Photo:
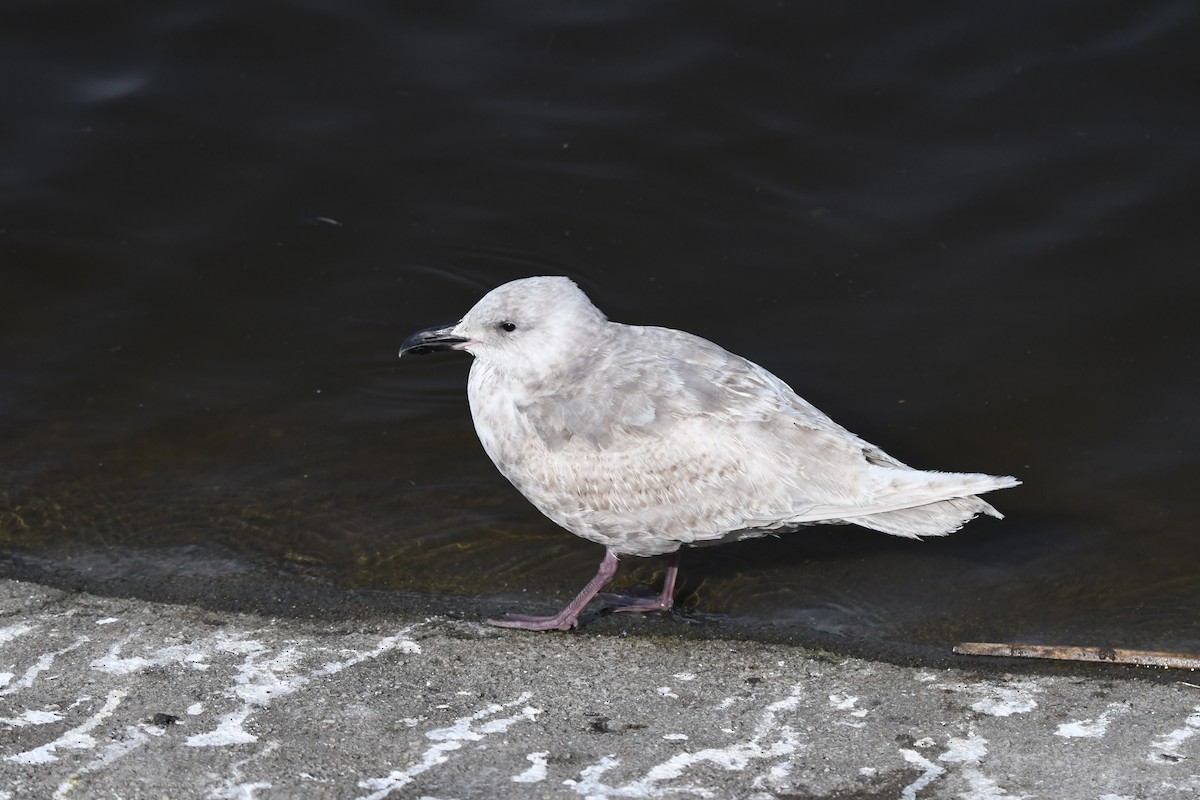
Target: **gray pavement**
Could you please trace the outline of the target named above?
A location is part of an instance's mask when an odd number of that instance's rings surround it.
[[[530,634],[440,617],[328,623],[269,618],[67,592],[15,581],[0,581],[0,798],[544,798],[995,798],[1190,798],[1200,794],[1200,687],[1200,675],[1151,680],[1109,667],[1010,672],[994,669],[903,667],[775,644],[589,633]]]

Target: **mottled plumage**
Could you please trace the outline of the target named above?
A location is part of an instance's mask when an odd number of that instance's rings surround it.
[[[400,353],[462,348],[475,356],[468,384],[470,407],[481,443],[500,471],[544,514],[574,534],[606,546],[615,572],[615,555],[651,556],[693,545],[747,537],[819,523],[851,523],[903,537],[934,536],[952,533],[977,514],[1002,515],[975,494],[1017,485],[1014,478],[914,470],[838,425],[765,369],[706,340],[682,331],[609,322],[570,279],[540,276],[508,283],[487,294],[456,325],[420,331],[407,339]],[[587,598],[580,594],[566,618],[507,618],[495,622],[513,627],[571,627]],[[648,603],[625,600],[619,610],[645,610]],[[652,607],[670,607],[667,596]]]

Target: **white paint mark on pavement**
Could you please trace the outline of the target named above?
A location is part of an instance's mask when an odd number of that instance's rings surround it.
[[[350,651],[352,655],[344,660],[325,663],[308,674],[295,674],[304,655],[298,644],[294,642],[274,653],[264,644],[241,633],[218,633],[214,649],[244,656],[242,663],[238,666],[233,685],[225,693],[243,702],[242,708],[220,715],[217,727],[211,731],[190,736],[184,744],[194,747],[229,746],[257,741],[257,736],[245,730],[244,725],[256,709],[267,707],[274,700],[295,693],[316,680],[324,679],[393,650],[404,652],[419,652],[419,647],[409,639],[409,633],[420,624],[408,626],[394,634],[383,638],[371,649],[363,651]]]
[[[12,641],[18,637],[34,631],[36,627],[27,623],[18,623],[13,625],[0,628],[0,647]]]
[[[98,757],[89,762],[60,784],[53,795],[53,800],[61,800],[67,797],[78,785],[81,778],[87,775],[105,768],[149,741],[149,737],[144,732],[133,726],[127,726],[126,731],[126,739],[114,742],[106,746]]]
[[[120,676],[130,675],[150,668],[177,664],[201,671],[209,669],[210,665],[206,663],[210,656],[208,649],[211,643],[176,645],[162,647],[147,655],[122,656],[122,651],[128,647],[133,637],[129,636],[111,645],[105,655],[92,661],[91,665],[93,669],[110,674]]]
[[[54,753],[58,748],[71,749],[89,749],[96,746],[96,742],[89,732],[110,716],[127,693],[122,690],[111,690],[102,708],[78,726],[66,732],[56,739],[39,747],[20,753],[6,756],[5,760],[26,764],[40,764],[57,761],[58,757]]]
[[[938,756],[938,760],[951,763],[980,763],[987,754],[987,739],[977,736],[973,731],[965,738],[950,737],[947,743],[947,750]]]
[[[1039,707],[1034,695],[1043,691],[1035,681],[1028,679],[1009,679],[1001,684],[986,682],[942,684],[933,687],[945,691],[966,693],[978,698],[970,707],[978,713],[996,717],[1007,717],[1015,714],[1028,713]]]
[[[210,789],[207,796],[213,800],[255,800],[257,791],[272,788],[273,784],[268,781],[245,781],[245,766],[254,761],[263,758],[279,748],[279,741],[270,741],[262,749],[233,764],[230,769],[231,775],[225,779],[221,785]]]
[[[1200,732],[1200,706],[1196,706],[1193,713],[1186,718],[1183,726],[1163,736],[1152,744],[1152,748],[1147,757],[1148,761],[1155,764],[1172,764],[1177,763],[1188,757],[1181,752],[1182,745],[1188,740]]]
[[[672,796],[683,792],[711,797],[711,792],[703,787],[691,784],[681,784],[677,782],[689,769],[701,764],[711,764],[728,771],[742,771],[755,760],[779,759],[768,772],[781,780],[791,772],[791,757],[803,749],[796,730],[781,721],[782,714],[795,710],[801,701],[804,685],[798,683],[786,697],[767,706],[761,714],[750,739],[730,745],[680,753],[652,767],[640,778],[618,786],[604,784],[602,776],[620,763],[614,756],[608,756],[582,770],[578,779],[567,779],[563,783],[579,795],[587,797],[603,797],[610,796],[644,798]]]
[[[73,643],[59,650],[48,653],[42,654],[32,666],[28,668],[19,680],[10,684],[11,676],[3,683],[7,684],[4,689],[0,690],[0,696],[12,695],[23,689],[29,688],[41,673],[49,670],[56,658],[74,650],[90,640],[85,636],[80,636]]]
[[[323,667],[315,672],[313,676],[322,676],[335,675],[345,669],[375,658],[394,649],[406,654],[421,654],[421,647],[409,638],[408,634],[415,626],[409,626],[391,636],[383,638],[372,650],[355,654],[344,661],[326,663]]]
[[[519,783],[534,783],[544,781],[547,775],[547,758],[550,751],[541,751],[528,754],[525,758],[531,762],[531,766],[523,772],[517,775],[511,777],[511,781]]]
[[[988,800],[992,798],[1011,796],[997,782],[983,772],[981,765],[988,752],[986,739],[977,735],[972,729],[965,738],[949,737],[946,751],[937,757],[939,761],[960,765],[959,775],[967,784],[967,790],[956,795],[963,800]]]
[[[1061,724],[1057,726],[1056,735],[1065,738],[1101,738],[1106,734],[1110,720],[1113,715],[1126,709],[1125,705],[1118,703],[1113,703],[1097,718]]]
[[[36,725],[50,724],[64,719],[61,713],[54,711],[27,710],[15,717],[0,717],[0,725],[6,726],[10,730],[14,728]]]
[[[438,743],[426,749],[420,760],[403,770],[396,770],[381,778],[363,779],[357,784],[360,788],[372,790],[370,794],[364,795],[359,800],[380,800],[393,792],[414,782],[416,777],[449,760],[449,753],[460,749],[466,741],[479,741],[495,733],[503,733],[519,721],[534,721],[542,710],[528,705],[513,715],[484,722],[488,718],[506,709],[527,703],[532,695],[527,692],[504,704],[490,704],[471,715],[458,718],[449,727],[431,730],[424,737]]]
[[[912,783],[902,789],[901,800],[916,800],[917,793],[945,773],[946,769],[927,759],[915,750],[901,748],[900,753],[907,762],[922,770],[922,774]]]

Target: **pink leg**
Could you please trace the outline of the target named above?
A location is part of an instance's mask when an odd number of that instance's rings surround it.
[[[618,594],[608,593],[601,594],[606,609],[613,612],[640,612],[663,611],[671,609],[673,605],[673,596],[680,558],[680,554],[677,550],[671,557],[664,579],[663,587],[658,597],[636,597]]]
[[[488,623],[496,626],[536,631],[549,630],[559,630],[566,631],[577,626],[579,614],[604,585],[610,582],[617,572],[618,560],[612,550],[607,550],[596,575],[564,610],[553,616],[536,616],[516,614],[508,614],[498,619],[489,619]]]

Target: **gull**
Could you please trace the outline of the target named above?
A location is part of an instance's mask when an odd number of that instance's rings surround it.
[[[572,533],[607,548],[597,574],[564,610],[553,616],[513,614],[487,621],[496,626],[529,630],[571,630],[585,607],[616,574],[619,556],[672,556],[658,597],[602,596],[612,611],[651,611],[671,609],[681,548],[774,534],[816,524],[853,524],[909,539],[950,534],[980,513],[1002,519],[1002,514],[976,495],[1020,484],[1014,477],[916,470],[840,426],[764,368],[698,336],[678,330],[612,322],[566,277],[542,276],[511,281],[490,291],[457,323],[418,330],[403,341],[399,356],[460,349],[474,356],[467,387],[470,410],[481,445],[501,473],[545,516]]]

